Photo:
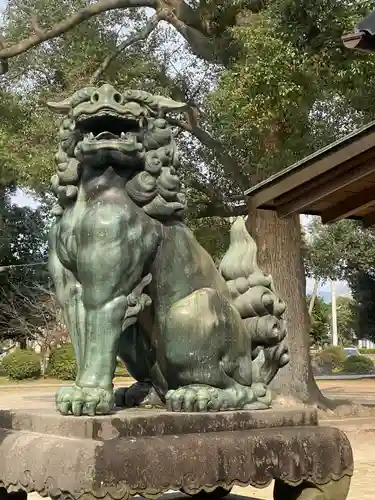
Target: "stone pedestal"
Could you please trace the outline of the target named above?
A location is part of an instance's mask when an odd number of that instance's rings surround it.
[[[182,490],[189,494],[197,494],[203,490],[215,498],[222,496],[235,485],[264,488],[275,478],[274,500],[346,500],[353,468],[352,452],[347,437],[337,429],[318,426],[315,410],[282,410],[244,411],[200,414],[170,413],[163,410],[125,410],[106,417],[63,417],[52,410],[26,411],[0,411],[0,500],[23,500],[25,492],[35,491],[44,496],[91,500],[98,498],[126,499],[136,494],[152,498],[169,490]]]

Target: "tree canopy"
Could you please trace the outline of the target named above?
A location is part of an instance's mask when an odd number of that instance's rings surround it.
[[[22,339],[30,335],[31,325],[35,326],[46,319],[46,315],[41,314],[42,309],[47,311],[47,305],[43,305],[48,294],[48,276],[45,263],[47,258],[47,240],[48,218],[44,205],[35,210],[25,207],[19,207],[13,203],[11,198],[12,190],[7,190],[4,197],[0,199],[0,211],[2,227],[0,229],[0,341],[5,338]]]
[[[120,87],[134,87],[171,96],[187,102],[190,107],[185,116],[169,117],[182,151],[183,179],[192,201],[191,221],[203,216],[198,231],[209,226],[207,217],[225,226],[220,217],[249,213],[243,191],[254,183],[370,119],[375,99],[372,81],[375,70],[375,60],[345,50],[341,43],[341,35],[352,27],[372,6],[371,0],[318,0],[312,4],[307,0],[220,0],[100,0],[88,3],[82,0],[63,0],[56,6],[48,0],[9,0],[2,22],[3,40],[0,55],[3,88],[24,111],[25,128],[6,138],[23,147],[7,147],[10,152],[22,151],[22,158],[9,158],[7,169],[15,171],[20,182],[44,187],[54,167],[52,160],[55,148],[56,124],[44,105],[45,100],[65,96],[85,84],[107,80]],[[269,225],[260,223],[256,232],[262,242],[260,255],[269,264],[288,255],[294,275],[277,269],[276,282],[284,287],[280,291],[291,304],[290,329],[292,347],[300,346],[305,357],[291,363],[308,364],[306,313],[300,246],[299,220],[273,221],[279,232],[269,230]],[[303,376],[293,375],[295,380],[309,375],[306,367]],[[213,235],[205,242],[212,247]],[[292,308],[298,303],[298,311]]]
[[[343,280],[347,281],[352,293],[353,300],[348,299],[338,305],[342,317],[346,316],[345,324],[340,327],[344,338],[351,339],[354,330],[358,338],[375,338],[375,310],[373,301],[375,292],[374,272],[375,268],[375,231],[371,229],[364,229],[361,223],[356,221],[344,220],[331,225],[322,225],[317,217],[310,224],[308,233],[306,259],[306,266],[310,275],[316,278],[323,279]]]
[[[308,226],[306,261],[306,267],[310,276],[322,279],[346,280],[350,283],[358,271],[366,271],[372,268],[375,263],[375,231],[372,229],[364,229],[361,223],[356,221],[345,220],[329,225],[323,225],[319,218],[314,218]]]
[[[375,277],[374,267],[366,271],[359,271],[352,277],[351,284],[352,294],[356,304],[355,311],[355,322],[357,337],[368,339],[375,341]]]
[[[202,204],[202,216],[247,213],[242,192],[253,183],[337,137],[368,118],[369,102],[375,102],[370,77],[375,67],[369,59],[346,51],[341,45],[341,35],[370,9],[371,1],[346,2],[319,0],[312,9],[309,3],[295,0],[237,1],[132,0],[117,2],[102,0],[88,4],[82,0],[63,0],[57,9],[47,0],[9,0],[3,19],[4,46],[0,51],[0,60],[16,56],[11,62],[10,70],[3,78],[6,87],[26,99],[28,112],[25,118],[30,127],[22,136],[23,142],[27,138],[28,159],[17,163],[25,166],[22,179],[46,182],[51,171],[51,146],[54,142],[54,125],[44,105],[45,98],[68,93],[87,83],[106,79],[120,86],[134,86],[147,90],[167,93],[188,101],[193,110],[179,124],[185,131],[180,140],[191,153],[193,147],[196,152],[188,167],[189,182],[198,190]],[[210,165],[209,171],[202,172],[202,164]],[[186,131],[201,142],[190,139]],[[32,163],[38,157],[38,166]]]
[[[331,317],[330,312],[330,306],[320,297],[316,297],[313,308],[311,318],[310,335],[312,344],[316,346],[321,346],[329,342],[330,324]],[[310,300],[309,295],[306,299]]]

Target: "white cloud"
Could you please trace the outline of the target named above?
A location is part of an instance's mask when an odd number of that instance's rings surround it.
[[[343,281],[336,281],[335,284],[336,296],[351,296],[351,292],[347,282]],[[329,282],[322,283],[321,282],[319,286],[318,291],[318,295],[322,297],[327,301],[330,301],[331,291],[331,287]],[[311,294],[313,290],[314,280],[310,278],[306,278],[306,293]]]

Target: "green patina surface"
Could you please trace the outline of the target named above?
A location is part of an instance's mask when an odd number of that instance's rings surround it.
[[[230,246],[218,269],[183,221],[186,200],[180,186],[178,152],[167,118],[169,112],[183,111],[185,104],[139,91],[120,92],[106,84],[96,88],[84,88],[61,103],[48,103],[52,109],[65,115],[59,131],[59,148],[56,155],[57,171],[51,181],[59,203],[53,208],[56,219],[50,235],[49,268],[76,353],[78,372],[75,385],[58,390],[56,397],[57,408],[62,414],[89,415],[110,413],[115,405],[164,404],[172,411],[220,411],[228,409],[267,408],[272,401],[268,385],[279,369],[288,362],[288,353],[284,343],[285,327],[281,318],[286,306],[275,292],[271,277],[264,275],[257,265],[255,243],[247,231],[243,218],[237,219],[232,228]],[[113,392],[113,380],[117,356],[121,358],[138,383],[132,388]]]

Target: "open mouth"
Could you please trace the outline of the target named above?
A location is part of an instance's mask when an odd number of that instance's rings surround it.
[[[143,157],[144,153],[144,147],[142,141],[144,128],[148,125],[144,117],[137,118],[130,114],[120,114],[114,111],[106,109],[102,109],[94,114],[81,114],[76,118],[75,127],[81,135],[81,140],[75,145],[74,154],[77,160],[81,162],[88,162],[100,164],[110,161],[114,163],[122,164],[126,161],[129,166],[132,162],[138,164]]]
[[[76,121],[76,128],[80,130],[86,139],[99,141],[104,140],[114,140],[123,139],[125,140],[130,137],[137,137],[144,125],[144,117],[138,120],[131,116],[122,116],[114,112],[104,110],[93,115],[80,115]]]

